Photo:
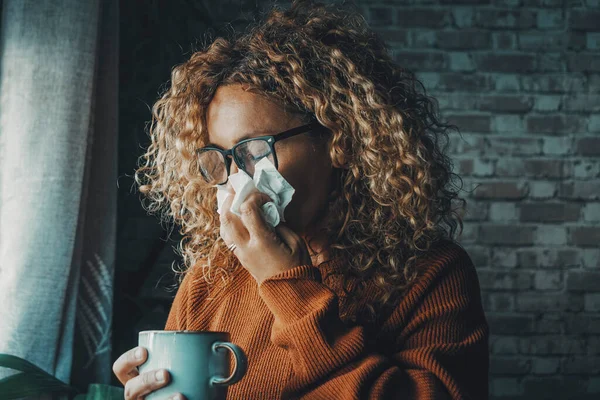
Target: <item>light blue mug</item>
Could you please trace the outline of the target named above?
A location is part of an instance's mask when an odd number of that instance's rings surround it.
[[[167,369],[171,376],[170,382],[164,387],[146,396],[146,400],[159,400],[165,399],[176,393],[181,393],[189,400],[226,399],[227,387],[241,380],[247,371],[247,358],[240,347],[230,342],[229,332],[193,331],[175,331],[151,330],[139,332],[138,346],[146,347],[148,356],[146,362],[138,367],[139,373],[160,369]],[[235,361],[235,366],[231,374],[228,378],[229,369],[229,359],[227,350],[233,354]]]

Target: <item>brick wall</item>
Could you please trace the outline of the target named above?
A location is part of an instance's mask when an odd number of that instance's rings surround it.
[[[455,169],[464,179],[469,211],[461,241],[470,253],[478,269],[484,304],[491,330],[490,350],[491,354],[490,399],[555,399],[600,398],[600,156],[600,1],[521,0],[509,1],[402,1],[360,2],[367,21],[388,41],[397,62],[416,71],[429,92],[438,99],[442,115],[460,128],[462,136],[455,132],[451,137],[449,149],[455,161]]]

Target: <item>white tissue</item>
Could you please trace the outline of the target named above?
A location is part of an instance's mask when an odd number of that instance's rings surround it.
[[[282,176],[266,156],[256,164],[254,176],[252,177],[242,170],[228,177],[235,192],[230,211],[240,217],[239,208],[249,194],[257,190],[268,195],[273,200],[262,205],[262,212],[267,223],[273,227],[277,226],[281,221],[285,222],[284,215],[284,210],[291,200],[295,190]],[[221,214],[223,204],[230,192],[226,190],[226,185],[217,185],[217,199],[218,205],[217,212]]]

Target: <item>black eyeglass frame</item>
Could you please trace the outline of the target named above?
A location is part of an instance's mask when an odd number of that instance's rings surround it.
[[[238,159],[235,152],[237,147],[249,141],[262,140],[267,142],[270,148],[270,151],[273,156],[275,168],[278,169],[278,161],[274,146],[276,142],[304,133],[315,131],[324,132],[328,130],[317,121],[313,121],[307,124],[290,129],[274,135],[268,135],[245,139],[237,143],[231,148],[227,150],[214,146],[207,146],[197,150],[198,155],[204,152],[213,150],[221,153],[225,161],[227,174],[226,180],[215,185],[222,185],[226,183],[230,175],[231,159],[233,158],[239,168],[242,163]]]

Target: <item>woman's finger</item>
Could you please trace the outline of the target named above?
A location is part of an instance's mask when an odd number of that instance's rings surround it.
[[[240,207],[241,220],[248,231],[251,237],[258,237],[260,238],[273,235],[274,231],[266,222],[262,214],[261,206],[271,200],[269,196],[260,192],[254,192],[247,197]]]
[[[279,223],[275,229],[277,233],[283,240],[286,245],[289,249],[291,253],[300,254],[303,261],[303,263],[307,263],[310,258],[308,250],[303,238],[298,235],[284,223]]]
[[[221,211],[221,215],[223,215],[225,212],[230,210],[233,199],[235,194],[233,192],[229,192],[222,205]]]
[[[147,355],[145,347],[135,347],[122,354],[113,364],[113,371],[120,382],[124,385],[129,380],[139,375],[139,373],[136,367],[144,363]]]
[[[128,381],[125,385],[124,398],[127,400],[136,400],[142,396],[144,396],[168,384],[170,379],[170,375],[167,370],[162,369],[146,372]]]
[[[231,212],[230,209],[231,203],[233,199],[233,193],[227,197],[224,203],[222,212],[220,216],[220,235],[227,245],[234,243],[238,245],[247,241],[248,237],[247,231],[239,217]]]

